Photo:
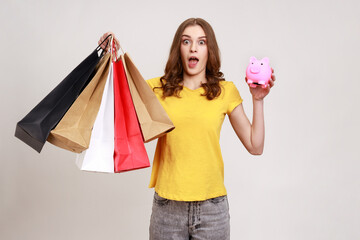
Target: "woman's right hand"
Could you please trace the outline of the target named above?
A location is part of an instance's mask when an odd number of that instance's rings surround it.
[[[100,47],[106,52],[108,52],[110,47],[110,41],[108,45],[107,43],[110,39],[110,36],[107,41],[103,42],[109,35],[112,35],[114,39],[116,50],[118,51],[119,47],[120,49],[120,44],[118,39],[116,38],[114,33],[110,31],[103,34],[103,35],[98,42],[98,45],[102,44],[101,45]],[[106,46],[106,50],[105,48]]]

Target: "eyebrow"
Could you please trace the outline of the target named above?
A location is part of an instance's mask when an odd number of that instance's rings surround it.
[[[182,35],[182,37],[186,37],[191,38],[191,36],[187,35]],[[203,36],[199,37],[199,39],[202,38],[206,38],[206,36]]]

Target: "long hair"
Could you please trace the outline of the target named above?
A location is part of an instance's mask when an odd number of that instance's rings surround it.
[[[219,82],[224,81],[223,74],[220,70],[221,65],[219,48],[216,39],[215,34],[210,24],[201,18],[191,18],[184,21],[178,28],[176,32],[171,46],[168,60],[165,69],[165,74],[160,79],[161,83],[163,92],[163,98],[169,97],[174,95],[178,97],[180,92],[184,87],[180,84],[183,80],[183,72],[184,70],[182,65],[180,49],[182,35],[187,26],[200,25],[205,33],[207,40],[208,54],[208,58],[206,66],[206,75],[207,83],[202,83],[202,87],[206,90],[203,96],[206,96],[210,101],[220,95],[221,91]]]

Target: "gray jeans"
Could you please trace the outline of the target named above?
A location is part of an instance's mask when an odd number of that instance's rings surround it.
[[[150,240],[222,240],[230,240],[230,220],[228,199],[226,195],[202,201],[187,202],[170,200],[160,197],[155,191],[149,230]]]

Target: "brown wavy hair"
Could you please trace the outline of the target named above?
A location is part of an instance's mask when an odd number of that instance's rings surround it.
[[[206,21],[200,18],[191,18],[184,21],[178,28],[176,32],[171,46],[168,60],[165,69],[165,74],[160,79],[162,87],[157,87],[163,89],[163,98],[175,95],[175,96],[180,97],[179,93],[183,88],[182,84],[183,78],[183,68],[181,58],[180,48],[182,35],[186,27],[190,26],[199,25],[204,31],[207,39],[208,53],[208,58],[206,66],[206,76],[207,82],[201,85],[205,90],[204,96],[211,100],[217,97],[221,94],[221,88],[219,82],[224,81],[223,74],[220,70],[221,65],[220,56],[220,51],[216,39],[215,34],[210,24]]]

